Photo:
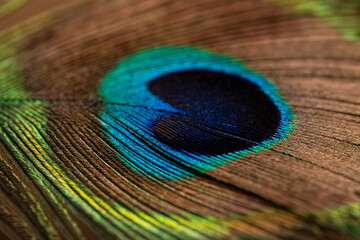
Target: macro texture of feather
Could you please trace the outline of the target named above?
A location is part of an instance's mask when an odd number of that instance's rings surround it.
[[[1,0],[0,3],[0,18],[1,18],[9,14],[17,9],[23,5],[28,1],[26,0]]]
[[[99,0],[83,1],[50,14],[42,15],[1,33],[0,48],[0,230],[11,239],[360,239],[360,234],[360,22],[358,1],[292,0],[221,0],[174,1],[168,0]],[[253,113],[246,112],[250,105],[234,106],[232,96],[211,103],[213,108],[223,111],[215,124],[206,120],[217,114],[194,100],[206,86],[198,79],[198,85],[182,81],[183,76],[209,76],[210,70],[222,77],[218,71],[225,71],[230,84],[235,77],[243,76],[243,86],[251,88],[251,104],[270,101],[279,111],[277,119],[268,107],[265,112],[266,121],[281,121],[275,130],[269,130],[273,125],[260,122],[257,108]],[[248,113],[245,123],[252,119],[260,126],[244,124],[240,131],[222,116],[235,107]],[[178,71],[170,86],[163,87],[163,78],[158,74],[170,71]],[[187,112],[180,116],[160,99]],[[209,88],[206,97],[217,96],[220,87]],[[188,72],[195,66],[208,71]],[[238,139],[251,147],[236,145]],[[153,95],[143,90],[145,85]],[[149,75],[158,80],[150,82]],[[241,121],[241,117],[234,116],[235,121]]]

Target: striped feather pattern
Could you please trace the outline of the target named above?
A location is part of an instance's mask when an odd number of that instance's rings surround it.
[[[360,79],[360,48],[357,37],[348,38],[348,32],[358,32],[354,23],[358,21],[356,3],[337,1],[308,1],[311,7],[304,7],[300,1],[287,2],[262,0],[224,1],[209,0],[187,1],[151,0],[99,0],[81,2],[52,14],[43,15],[2,33],[0,40],[0,222],[1,230],[11,239],[356,239],[360,237],[359,165]],[[98,92],[111,70],[136,53],[166,46],[189,46],[240,61],[246,68],[271,82],[293,115],[290,129],[283,138],[259,151],[251,151],[202,171],[192,165],[185,168],[193,174],[171,180],[164,177],[173,174],[173,163],[160,147],[156,152],[171,163],[167,166],[157,162],[156,158],[146,159],[146,155],[135,142],[130,146],[117,136],[128,135],[151,146],[155,142],[144,138],[139,129],[148,131],[146,119],[158,114],[158,110],[130,103],[125,106],[108,99]],[[138,64],[149,70],[154,60],[145,61],[140,57]],[[152,167],[163,175],[144,174]],[[198,157],[199,165],[211,160],[204,157]],[[161,131],[168,133],[173,130],[160,125]],[[326,14],[321,13],[322,6],[327,6]],[[137,75],[138,67],[128,73]],[[124,149],[131,149],[133,155],[128,155]],[[334,25],[332,18],[341,20]],[[165,52],[163,57],[169,57],[171,53]],[[211,62],[218,67],[219,60]]]

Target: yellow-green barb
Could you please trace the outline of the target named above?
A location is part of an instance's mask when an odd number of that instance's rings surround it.
[[[9,14],[20,7],[25,4],[28,0],[0,0],[0,18],[1,18]]]
[[[76,223],[72,221],[68,210],[72,211],[90,222],[102,226],[104,231],[111,235],[123,238],[139,238],[138,232],[142,233],[144,238],[153,238],[157,236],[167,238],[171,236],[180,238],[185,236],[186,238],[225,237],[229,233],[229,229],[235,229],[261,240],[261,235],[254,226],[260,226],[264,231],[275,232],[281,231],[281,227],[295,227],[301,225],[304,220],[316,221],[319,226],[325,226],[354,237],[360,237],[360,223],[351,217],[360,217],[360,202],[356,202],[330,209],[311,211],[300,211],[290,212],[268,208],[258,212],[249,211],[246,215],[233,215],[229,218],[216,216],[191,214],[186,212],[163,214],[155,211],[146,212],[136,208],[129,203],[130,208],[125,207],[108,197],[101,198],[88,189],[75,179],[71,173],[63,171],[61,162],[44,139],[48,122],[46,115],[49,102],[33,99],[30,92],[24,87],[24,78],[21,67],[17,60],[16,45],[3,41],[0,47],[0,104],[3,113],[0,118],[0,140],[17,160],[31,180],[45,192],[52,203],[58,209],[74,230],[73,234],[79,238],[83,237]],[[326,21],[338,29],[347,40],[360,43],[359,32],[360,25],[359,19],[356,15],[360,8],[360,2],[356,0],[339,1],[335,0],[265,0],[292,7],[299,14],[309,13]],[[23,191],[20,201],[24,204],[29,204],[28,215],[37,219],[38,225],[49,237],[55,239],[60,237],[54,228],[61,226],[53,226],[44,212],[47,211],[36,200],[30,190],[20,179],[17,174],[0,172],[0,180],[6,185],[9,197],[16,198],[16,191]],[[26,1],[20,0],[0,9],[0,17]],[[1,170],[15,168],[6,161],[4,157],[0,156],[0,164]],[[325,233],[315,228],[308,230],[323,238]],[[168,236],[164,229],[172,231]],[[123,231],[128,235],[122,236]],[[238,235],[247,239],[245,235]],[[16,35],[22,34],[19,30]],[[18,184],[16,189],[14,183]]]
[[[336,27],[341,34],[347,40],[356,42],[360,44],[360,18],[357,16],[360,11],[360,1],[356,0],[267,0],[265,1],[278,3],[279,5],[288,6],[292,8],[295,13],[302,14],[310,14],[314,16],[322,19],[329,23],[332,26]]]

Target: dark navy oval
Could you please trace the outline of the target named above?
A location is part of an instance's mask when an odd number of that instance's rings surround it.
[[[263,92],[257,85],[239,76],[222,72],[202,69],[192,69],[168,73],[154,79],[146,84],[150,92],[180,111],[183,114],[173,114],[157,119],[151,126],[154,136],[160,141],[177,150],[183,150],[192,153],[212,155],[217,155],[246,149],[272,137],[277,130],[281,117],[280,112],[268,95]]]

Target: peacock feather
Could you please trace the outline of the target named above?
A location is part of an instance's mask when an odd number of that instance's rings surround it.
[[[0,18],[4,17],[17,9],[26,3],[29,0],[1,0],[0,3]]]
[[[359,3],[354,0],[308,0],[304,1],[258,0],[209,0],[187,1],[153,0],[96,0],[76,2],[3,31],[0,35],[0,228],[4,238],[15,239],[317,239],[360,239],[360,130],[360,86]]]

